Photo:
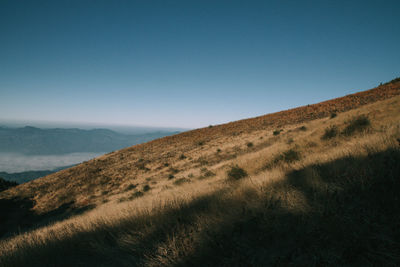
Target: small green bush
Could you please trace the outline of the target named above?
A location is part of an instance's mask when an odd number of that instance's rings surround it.
[[[293,149],[288,149],[290,150],[285,151],[281,154],[277,155],[272,161],[272,162],[267,163],[264,167],[264,169],[270,169],[272,168],[279,163],[282,162],[291,163],[300,160],[301,156],[300,152],[297,151]]]
[[[4,179],[0,177],[0,191],[6,190],[7,189],[11,187],[17,186],[19,184],[13,181],[9,181]]]
[[[174,185],[181,185],[185,183],[191,182],[189,179],[185,178],[180,178],[173,182]]]
[[[119,201],[120,203],[128,200],[126,197],[122,197],[118,199],[118,203]]]
[[[255,145],[251,142],[248,142],[247,145],[248,148],[250,148],[254,146]]]
[[[150,190],[152,188],[148,185],[144,185],[143,188],[144,193],[145,192]]]
[[[297,151],[293,149],[290,149],[286,151],[281,155],[282,162],[283,161],[287,163],[292,163],[292,162],[300,160],[300,153]]]
[[[198,160],[198,161],[201,166],[208,165],[209,163],[204,157],[200,157]]]
[[[330,118],[332,119],[338,116],[337,115],[334,111],[332,114],[331,112]]]
[[[146,167],[145,163],[139,163],[137,166],[139,170],[149,171],[151,169],[147,167]]]
[[[246,171],[238,166],[237,164],[236,166],[232,166],[230,170],[227,171],[227,178],[231,180],[238,180],[247,177],[248,175]]]
[[[181,154],[179,158],[181,160],[188,158],[183,154]]]
[[[220,153],[221,151],[222,150],[218,148],[217,151],[217,153]]]
[[[143,192],[139,191],[135,192],[129,197],[129,200],[135,199],[136,198],[141,197],[145,194]]]
[[[281,130],[275,130],[273,133],[274,136],[276,136],[280,134]]]
[[[371,125],[370,121],[368,117],[364,115],[361,115],[351,120],[342,133],[343,134],[348,136],[354,134],[354,133],[363,131]]]
[[[177,174],[179,171],[180,170],[173,167],[170,167],[169,171],[173,174]]]
[[[208,170],[202,175],[205,177],[211,177],[217,175],[215,173],[209,170]]]
[[[305,126],[301,126],[299,129],[299,130],[304,131],[308,130],[307,129],[307,127]]]
[[[206,168],[202,168],[201,170],[202,174],[202,176],[198,177],[201,179],[211,177],[216,175],[215,173],[211,171]]]
[[[393,84],[399,82],[400,82],[400,77],[398,77],[386,83],[385,84],[385,85],[389,84]]]
[[[173,179],[174,177],[174,175],[173,174],[169,174],[168,177],[168,179]]]
[[[322,137],[323,140],[327,140],[335,137],[338,135],[338,131],[337,126],[333,125],[333,126],[326,128],[324,133]]]
[[[125,191],[129,191],[135,189],[137,186],[137,184],[131,184],[127,186],[125,190]]]

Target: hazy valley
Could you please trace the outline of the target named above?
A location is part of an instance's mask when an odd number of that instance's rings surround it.
[[[161,137],[178,133],[173,131],[154,129],[147,129],[147,133],[145,129],[132,129],[130,134],[124,134],[106,129],[93,129],[89,130],[74,128],[47,128],[45,129],[29,126],[17,128],[5,127],[0,127],[0,177],[20,183],[28,181],[51,173],[94,158],[103,154],[129,146],[149,141]]]

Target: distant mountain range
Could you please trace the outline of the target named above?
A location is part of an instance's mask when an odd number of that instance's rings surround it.
[[[44,129],[28,126],[21,128],[16,128],[0,127],[0,152],[15,153],[19,153],[27,155],[49,155],[64,154],[78,152],[109,152],[162,137],[178,133],[178,132],[159,131],[139,134],[123,134],[107,129],[102,129],[84,130],[75,128],[67,129],[58,128],[52,129]]]

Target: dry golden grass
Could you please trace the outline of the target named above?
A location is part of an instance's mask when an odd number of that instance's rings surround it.
[[[53,222],[2,240],[0,244],[0,264],[7,266],[21,266],[28,262],[33,266],[133,266],[177,266],[181,265],[250,266],[293,264],[300,265],[333,265],[353,264],[348,257],[356,257],[353,263],[357,265],[399,264],[398,239],[390,236],[396,234],[391,221],[398,217],[397,207],[390,207],[387,212],[369,214],[365,208],[369,205],[382,207],[388,200],[371,192],[376,177],[386,179],[398,174],[398,167],[392,158],[399,158],[400,108],[399,84],[386,88],[378,88],[374,99],[370,91],[310,107],[315,113],[300,121],[298,116],[308,112],[308,107],[270,115],[271,123],[263,127],[259,122],[269,118],[268,116],[192,131],[114,152],[75,167],[14,188],[1,193],[0,199],[25,198],[34,200],[33,212],[43,216],[67,203],[72,203],[65,213],[96,204],[96,208],[70,218],[54,216]],[[361,115],[368,117],[372,125],[350,135],[341,134],[329,139],[321,139],[326,129],[335,125],[341,133],[352,120]],[[232,181],[227,178],[227,170],[236,165],[248,172],[248,177]],[[361,247],[355,243],[363,241],[374,248]],[[398,181],[384,181],[396,189]],[[333,109],[338,113],[335,118],[328,117]],[[378,214],[386,218],[386,222],[377,221]],[[272,133],[278,128],[283,130],[278,136]],[[371,202],[364,199],[367,194],[373,195]],[[350,109],[347,102],[352,103],[356,109]],[[346,237],[351,231],[355,233],[353,237]],[[355,252],[344,251],[353,248],[359,250]],[[335,230],[334,224],[344,229]],[[353,194],[357,199],[347,199]],[[359,223],[360,230],[353,228]],[[359,208],[356,212],[351,205]],[[362,217],[352,217],[352,213]]]
[[[344,117],[340,112],[352,109],[400,94],[400,83],[384,85],[371,90],[316,104],[271,114],[259,117],[191,131],[176,135],[163,138],[108,154],[77,166],[22,185],[0,194],[0,198],[10,199],[15,197],[33,200],[33,209],[35,213],[42,214],[56,210],[61,206],[71,203],[71,208],[82,208],[88,206],[101,204],[105,199],[113,201],[132,184],[142,186],[150,182],[157,183],[153,188],[152,192],[158,191],[174,182],[167,179],[171,174],[178,179],[185,177],[190,173],[199,177],[201,167],[213,168],[228,164],[234,159],[243,155],[252,154],[269,147],[268,152],[273,151],[274,147],[281,146],[281,141],[292,144],[287,147],[299,144],[296,139],[306,136],[319,127],[310,127],[308,131],[297,130],[305,123],[320,118],[325,118],[326,123],[332,123]],[[277,129],[284,129],[280,135],[274,137],[273,132]],[[332,112],[339,114],[338,118],[328,119]],[[253,143],[253,147],[246,146],[249,142]],[[182,153],[187,158],[181,159]],[[379,115],[371,109],[371,113]]]

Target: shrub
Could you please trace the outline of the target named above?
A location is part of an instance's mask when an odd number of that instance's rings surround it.
[[[8,181],[0,177],[0,191],[6,190],[7,189],[11,187],[17,186],[19,184],[13,181]]]
[[[307,146],[311,148],[312,147],[317,147],[318,145],[318,144],[312,141],[308,142],[307,141]]]
[[[370,126],[370,121],[368,117],[364,115],[361,115],[351,120],[342,133],[345,135],[351,135],[355,133],[356,132],[360,132],[364,130]]]
[[[282,156],[282,160],[285,162],[290,163],[295,161],[300,160],[300,153],[297,151],[293,149],[286,150],[288,151],[283,152]]]
[[[325,140],[333,138],[337,136],[338,132],[338,130],[336,126],[334,124],[333,126],[326,128],[324,133],[322,137],[323,140]]]
[[[238,180],[248,176],[247,172],[243,169],[236,165],[237,166],[232,166],[227,172],[227,178],[231,180]]]
[[[174,177],[174,175],[173,174],[169,174],[168,177],[168,179],[173,179]]]
[[[150,190],[152,188],[148,185],[144,185],[143,188],[144,193],[145,192]]]
[[[141,197],[145,194],[144,193],[140,191],[136,191],[138,192],[134,192],[129,198],[131,200],[136,198]]]
[[[127,186],[125,190],[125,191],[129,191],[136,188],[137,186],[137,184],[131,184]]]
[[[386,83],[385,84],[385,85],[389,84],[393,84],[399,82],[400,82],[400,77],[398,77]]]
[[[175,174],[179,172],[179,170],[175,168],[172,167],[168,170],[173,174]]]
[[[332,114],[331,112],[330,118],[332,119],[338,116],[337,115],[334,111]]]
[[[118,202],[123,202],[128,200],[126,197],[122,197],[118,199]]]
[[[274,136],[276,136],[280,134],[281,130],[275,130],[273,133]]]
[[[254,146],[255,145],[251,142],[248,142],[247,145],[248,148],[250,148]]]
[[[202,175],[205,177],[211,177],[217,175],[215,173],[209,170],[208,170]]]
[[[139,163],[137,166],[139,170],[149,171],[150,169],[147,167],[146,167],[145,163]]]
[[[199,146],[203,146],[204,145],[204,141],[200,141],[197,143]]]
[[[179,158],[181,160],[188,158],[183,154],[181,154]]]
[[[205,166],[203,165],[208,165],[209,163],[204,157],[200,157],[198,161],[200,165]]]
[[[201,179],[211,177],[216,175],[215,173],[211,171],[206,168],[203,168],[201,169],[202,175],[203,176],[199,177]]]
[[[217,150],[217,153],[220,153],[221,151],[221,149],[219,147]]]
[[[176,182],[175,180],[173,184],[178,185],[184,184],[185,183],[190,182],[190,180],[186,178],[179,178],[181,179],[177,179]]]
[[[301,156],[299,152],[293,149],[290,149],[278,155],[272,160],[272,162],[267,163],[264,167],[264,169],[270,169],[275,165],[281,162],[291,163],[296,161],[300,160]]]
[[[299,130],[304,131],[308,130],[307,129],[306,126],[301,126],[299,129]]]

